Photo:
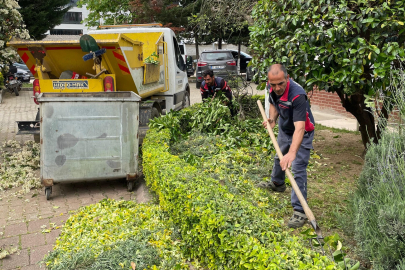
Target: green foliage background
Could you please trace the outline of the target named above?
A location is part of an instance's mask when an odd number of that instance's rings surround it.
[[[20,11],[27,29],[29,30],[30,36],[36,40],[40,40],[46,37],[45,33],[61,23],[64,15],[71,7],[67,5],[72,1],[68,0],[34,0],[36,1],[28,0],[19,0],[18,2],[21,8]]]
[[[250,29],[251,46],[256,56],[252,61],[252,65],[259,70],[265,82],[266,69],[273,63],[283,63],[287,68],[291,77],[309,91],[316,85],[319,89],[337,93],[347,111],[353,114],[359,122],[363,140],[365,147],[371,141],[377,141],[380,135],[375,129],[374,118],[365,102],[365,95],[374,96],[378,89],[384,91],[386,96],[390,94],[387,88],[395,78],[390,71],[401,60],[405,58],[404,44],[405,40],[404,28],[405,20],[405,1],[378,1],[356,0],[352,1],[342,0],[337,1],[327,0],[306,1],[302,0],[284,0],[278,1],[262,0],[255,6],[252,15],[256,23]],[[384,112],[381,117],[386,118],[389,114]],[[265,88],[263,83],[260,88]]]

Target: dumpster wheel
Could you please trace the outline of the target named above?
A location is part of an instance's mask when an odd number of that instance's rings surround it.
[[[134,187],[134,181],[127,181],[127,188],[128,192],[129,192],[133,191]]]
[[[45,190],[45,195],[47,200],[50,200],[52,192],[52,187],[46,187]]]

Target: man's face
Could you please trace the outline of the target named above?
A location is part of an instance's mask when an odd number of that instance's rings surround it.
[[[206,75],[208,76],[203,77],[205,82],[208,86],[213,86],[214,84],[214,77],[209,76],[211,75]]]
[[[285,92],[287,84],[288,78],[289,80],[289,75],[287,75],[287,80],[285,77],[284,73],[281,71],[279,71],[275,76],[274,72],[270,71],[269,73],[268,71],[268,77],[270,85],[275,93],[276,93],[276,95],[280,96]]]

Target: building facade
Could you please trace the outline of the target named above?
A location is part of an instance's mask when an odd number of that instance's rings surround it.
[[[87,10],[85,6],[81,8],[77,7],[77,2],[80,0],[70,0],[70,5],[71,7],[64,17],[62,23],[54,28],[47,32],[48,35],[75,35],[86,34],[90,30],[95,29],[95,27],[89,29],[82,21],[89,15],[89,11]]]

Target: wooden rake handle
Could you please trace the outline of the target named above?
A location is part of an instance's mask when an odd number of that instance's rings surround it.
[[[293,189],[295,192],[302,206],[307,217],[317,233],[318,234],[317,230],[319,230],[319,234],[320,232],[320,228],[316,225],[316,221],[314,216],[306,201],[301,192],[290,170],[287,168],[285,171],[289,179]],[[283,158],[283,155],[278,144],[276,139],[266,115],[264,109],[260,100],[256,100],[263,118],[263,120],[267,122],[267,129],[272,141],[275,148],[277,154],[280,160]]]

